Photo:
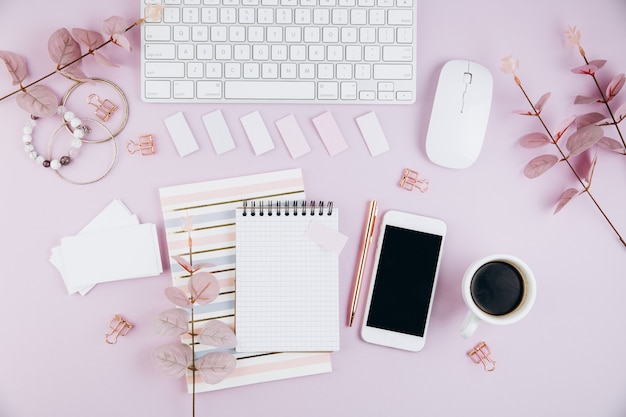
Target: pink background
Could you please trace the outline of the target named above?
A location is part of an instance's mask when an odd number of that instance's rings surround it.
[[[442,218],[449,229],[426,348],[417,354],[366,344],[357,334],[363,315],[362,297],[355,328],[341,323],[341,350],[333,355],[333,373],[199,394],[197,398],[198,415],[242,415],[254,413],[279,416],[359,415],[524,416],[530,415],[625,416],[626,372],[624,318],[626,250],[586,196],[581,196],[555,217],[551,212],[561,191],[575,184],[566,168],[560,165],[539,179],[527,180],[520,170],[538,151],[522,149],[516,139],[539,128],[537,121],[512,114],[527,105],[510,76],[499,72],[500,59],[508,53],[520,58],[519,75],[533,99],[548,91],[554,93],[544,112],[552,127],[571,114],[586,111],[571,104],[576,94],[593,94],[591,80],[568,71],[583,62],[575,50],[566,47],[563,34],[569,25],[578,25],[589,57],[609,60],[599,77],[605,82],[625,70],[626,3],[620,0],[574,1],[419,1],[417,103],[408,106],[266,105],[159,105],[142,103],[139,96],[139,29],[129,32],[133,53],[109,46],[103,51],[121,65],[118,69],[103,68],[88,58],[83,66],[88,75],[109,78],[123,87],[130,104],[130,120],[119,140],[120,151],[117,163],[106,179],[89,186],[69,185],[27,159],[22,149],[21,130],[28,116],[10,99],[0,102],[3,138],[0,183],[2,194],[1,236],[4,271],[1,282],[0,416],[190,416],[191,400],[181,380],[161,376],[150,363],[151,350],[165,341],[150,330],[155,315],[171,306],[162,293],[170,283],[169,270],[157,277],[100,285],[85,297],[67,295],[60,277],[47,258],[61,237],[75,234],[113,199],[118,197],[145,223],[156,223],[164,244],[158,187],[296,167],[303,169],[308,196],[332,201],[341,208],[340,231],[350,237],[340,259],[340,311],[347,312],[367,200],[378,199],[381,212],[394,208]],[[490,68],[494,77],[493,108],[483,150],[474,166],[458,172],[436,166],[427,159],[423,145],[438,73],[447,59],[472,59]],[[0,0],[0,50],[12,50],[28,58],[31,80],[53,68],[46,48],[48,36],[59,27],[99,29],[103,19],[116,14],[131,22],[140,16],[138,0],[32,2]],[[462,339],[458,330],[466,312],[459,289],[463,271],[475,259],[496,252],[510,253],[524,259],[537,275],[538,295],[533,311],[521,322],[505,327],[482,324],[472,339]],[[592,191],[620,231],[626,234],[626,159],[602,151]],[[263,156],[255,156],[237,119],[255,109],[261,112],[277,147]],[[332,112],[349,143],[349,150],[330,158],[309,120],[326,110]],[[184,112],[201,150],[184,158],[178,156],[161,120],[179,110]],[[214,152],[200,118],[217,107],[223,111],[238,148],[219,157]],[[372,159],[353,119],[374,109],[391,144],[391,152]],[[301,159],[292,160],[272,122],[290,113],[295,114],[313,150]],[[131,333],[112,346],[102,341],[109,319],[118,312],[136,325]],[[466,352],[482,339],[490,345],[499,368],[488,374],[466,356]],[[125,142],[149,132],[157,139],[158,153],[150,158],[125,153]],[[413,168],[431,181],[429,192],[405,191],[396,186],[403,168]],[[45,82],[61,95],[71,84],[56,75]],[[42,147],[54,128],[42,125],[36,134]],[[12,92],[9,76],[1,70],[0,92]]]

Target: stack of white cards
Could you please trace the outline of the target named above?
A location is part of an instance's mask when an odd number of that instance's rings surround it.
[[[77,292],[84,295],[99,283],[159,275],[163,271],[156,228],[155,224],[141,224],[136,216],[119,200],[114,200],[76,235],[62,238],[60,245],[52,249],[50,261],[60,272],[70,295]]]

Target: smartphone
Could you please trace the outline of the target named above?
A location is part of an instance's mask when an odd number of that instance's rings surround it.
[[[365,316],[361,329],[361,336],[366,342],[412,351],[421,351],[425,345],[426,337],[439,270],[446,231],[446,225],[442,220],[394,210],[385,212],[382,220],[376,248],[374,264],[367,299]]]

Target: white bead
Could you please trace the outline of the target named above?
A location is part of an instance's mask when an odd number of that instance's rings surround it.
[[[54,170],[57,170],[61,168],[61,164],[58,160],[54,159],[50,161],[50,168]]]
[[[25,127],[24,126],[23,133],[26,135],[31,135],[33,131],[33,129],[31,125],[29,125]]]
[[[38,156],[38,154],[34,150],[29,153],[29,157],[34,160],[36,160]]]
[[[65,106],[60,106],[57,108],[57,112],[59,115],[63,115],[67,110]]]
[[[63,116],[64,120],[68,122],[76,117],[73,112],[69,111],[68,111],[66,112],[65,112]]]
[[[84,137],[85,132],[81,129],[75,129],[73,132],[73,136],[76,138],[81,139]]]
[[[24,149],[26,153],[28,153],[34,150],[34,146],[32,144],[29,144],[25,145]]]
[[[29,118],[29,124],[33,127],[35,127],[37,125],[37,121],[36,120],[31,118],[30,120]]]
[[[70,158],[74,158],[78,155],[79,151],[79,149],[75,147],[70,147],[68,150],[68,156],[70,156]]]
[[[70,124],[72,127],[77,128],[80,126],[81,126],[82,122],[81,119],[77,118],[73,118],[72,120],[71,118]]]
[[[42,165],[45,159],[43,158],[45,157],[38,155],[40,156],[37,156],[35,160],[38,164]]]
[[[78,138],[74,138],[71,143],[70,146],[73,148],[79,148],[81,147],[83,142]]]
[[[32,142],[32,136],[28,134],[24,134],[26,135],[23,135],[22,139],[24,143],[28,143],[27,144]]]

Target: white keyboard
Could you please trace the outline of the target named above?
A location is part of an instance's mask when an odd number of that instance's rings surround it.
[[[141,72],[142,96],[145,102],[205,102],[209,103],[230,102],[348,103],[409,104],[415,101],[416,90],[415,73],[416,0],[161,0],[164,5],[162,21],[142,24],[142,47]],[[160,0],[140,0],[153,3]]]

